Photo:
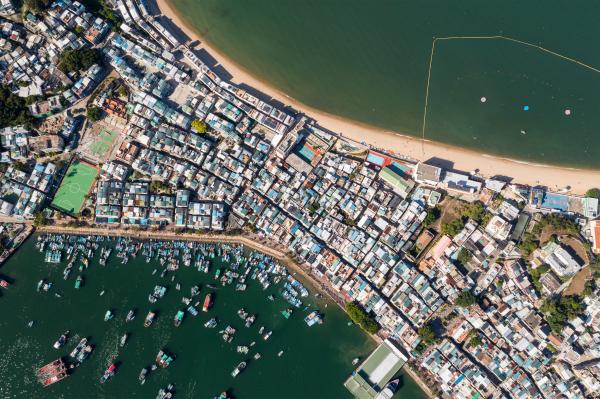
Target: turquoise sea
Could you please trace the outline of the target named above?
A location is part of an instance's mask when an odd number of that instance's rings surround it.
[[[290,307],[280,296],[280,286],[273,285],[264,291],[256,280],[249,279],[246,291],[236,291],[234,285],[223,287],[214,278],[215,270],[229,266],[217,258],[211,262],[209,274],[184,266],[162,278],[158,259],[147,263],[141,254],[124,264],[112,254],[105,267],[98,264],[100,249],[83,273],[77,270],[81,263],[77,261],[68,280],[62,278],[67,259],[56,265],[44,263],[44,256],[35,248],[36,236],[32,236],[0,269],[0,275],[12,283],[9,289],[0,291],[0,382],[0,398],[154,398],[159,389],[173,382],[176,392],[175,398],[212,398],[227,389],[234,399],[351,398],[342,383],[353,370],[352,358],[367,356],[376,346],[357,326],[347,324],[348,318],[336,305],[312,296],[304,297],[305,304],[286,320],[280,312]],[[59,357],[65,358],[84,336],[95,347],[91,356],[64,380],[45,388],[36,380],[35,371],[41,366]],[[199,283],[200,294],[194,301],[203,301],[207,292],[214,292],[214,305],[208,313],[201,312],[195,317],[187,313],[181,325],[175,328],[173,320],[178,310],[183,309],[182,298],[190,295],[190,288]],[[164,347],[176,357],[170,368],[151,371],[144,386],[137,381],[141,368],[153,365],[157,352]],[[412,380],[403,375],[403,387],[397,395],[397,399],[420,399],[425,397]],[[306,304],[311,309],[320,308],[324,314],[324,323],[309,328],[304,322]],[[257,317],[255,324],[247,329],[236,313],[242,307]],[[116,375],[105,384],[100,384],[99,379],[111,361],[118,364]],[[232,343],[225,343],[218,332],[228,324],[238,329]],[[148,296],[157,284],[167,287],[166,295],[155,303],[149,303]],[[51,346],[65,330],[71,330],[66,346],[56,350]],[[236,378],[231,378],[232,369],[243,360],[249,360],[247,368]],[[41,278],[54,284],[48,292],[36,292],[36,285]],[[143,328],[144,318],[150,309],[158,314],[150,328]],[[237,345],[251,345],[252,340],[256,342],[247,356],[236,352]],[[262,339],[258,332],[260,325],[273,332],[268,342]],[[203,328],[204,322],[216,316],[220,324],[214,329]],[[125,316],[130,309],[136,309],[136,319],[126,324]],[[81,289],[74,289],[75,278],[80,274],[84,277]],[[118,341],[125,332],[129,334],[128,342],[121,348]],[[104,313],[111,309],[115,319],[103,322]],[[255,352],[262,353],[259,360],[252,359]],[[273,302],[266,298],[271,294],[277,296]],[[31,319],[35,322],[31,329],[26,326]],[[102,244],[113,248],[115,242]]]
[[[600,3],[591,1],[532,0],[526,2],[507,0],[449,2],[444,0],[380,0],[375,2],[362,0],[277,0],[171,0],[176,9],[199,33],[245,69],[307,105],[375,126],[421,137],[429,66],[431,62],[425,138],[500,156],[551,164],[600,169],[600,72],[600,54],[594,44],[600,32],[596,19],[600,12]],[[467,37],[437,41],[431,58],[433,39],[448,37]],[[523,43],[500,38],[473,39],[473,37],[503,36]]]

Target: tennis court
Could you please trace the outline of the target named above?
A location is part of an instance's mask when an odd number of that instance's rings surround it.
[[[118,134],[105,128],[102,128],[95,141],[89,145],[89,149],[92,154],[97,157],[106,157],[109,153],[112,146]]]
[[[68,214],[75,215],[79,213],[85,200],[85,197],[89,191],[98,173],[98,169],[89,164],[75,160],[68,169],[57,192],[51,205],[56,208]]]

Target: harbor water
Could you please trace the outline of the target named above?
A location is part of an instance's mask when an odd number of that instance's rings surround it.
[[[37,238],[34,234],[0,269],[0,274],[12,283],[0,296],[0,382],[0,398],[114,398],[155,397],[159,389],[174,383],[176,398],[211,398],[226,390],[233,398],[348,398],[343,382],[353,369],[352,360],[357,357],[365,358],[376,345],[354,325],[349,325],[346,315],[334,305],[314,296],[314,291],[302,299],[303,303],[288,320],[280,313],[291,306],[281,296],[282,283],[272,283],[265,291],[258,281],[248,278],[246,290],[238,291],[235,284],[224,286],[213,277],[219,267],[224,273],[229,266],[217,256],[212,260],[208,273],[183,265],[161,277],[163,267],[155,256],[148,262],[141,252],[125,264],[112,252],[105,266],[99,265],[100,249],[96,250],[88,266],[79,271],[80,260],[75,261],[68,279],[63,279],[63,271],[68,262],[64,254],[60,264],[46,263],[43,254],[36,248]],[[45,388],[36,380],[36,369],[60,357],[70,362],[69,354],[84,336],[95,347],[89,358],[73,369],[67,378]],[[169,367],[150,371],[145,384],[141,385],[138,380],[141,369],[153,365],[157,352],[164,348],[176,358]],[[174,318],[178,310],[186,310],[181,298],[190,296],[190,288],[200,284],[200,294],[193,298],[192,303],[200,301],[197,317],[186,312],[180,327],[174,327]],[[416,399],[425,397],[410,378],[404,377],[402,389],[396,394],[398,399]],[[313,309],[321,309],[325,323],[308,327],[303,318]],[[247,329],[237,313],[240,308],[257,315],[256,322]],[[156,284],[168,287],[165,296],[154,303],[148,302]],[[237,329],[233,341],[226,344],[219,333],[229,324]],[[116,375],[103,384],[98,380],[111,362],[117,365]],[[70,330],[69,339],[61,349],[54,349],[53,344],[65,330]],[[201,309],[207,292],[213,292],[214,304],[206,314]],[[244,359],[249,365],[235,379],[231,375],[232,370]],[[150,327],[144,328],[144,318],[151,309],[158,316]],[[48,291],[36,291],[40,279],[54,283]],[[214,329],[205,328],[203,323],[215,316],[220,324]],[[260,326],[273,331],[270,339],[264,340],[259,333]],[[130,308],[136,310],[135,320],[128,322],[124,321]],[[238,345],[251,347],[248,354],[239,354],[236,349]],[[115,247],[116,241],[99,242],[100,247]],[[73,287],[79,274],[83,277],[80,289]],[[115,318],[105,322],[104,315],[110,309]],[[122,348],[120,339],[125,332],[130,336]],[[252,357],[257,351],[262,355],[257,361]]]
[[[587,1],[534,0],[526,2],[465,0],[457,4],[443,0],[380,0],[375,4],[364,0],[276,1],[242,0],[170,0],[179,15],[224,54],[254,75],[303,103],[330,113],[378,127],[421,137],[430,61],[431,67],[425,135],[427,139],[467,148],[483,153],[542,163],[600,169],[600,137],[595,130],[600,124],[600,54],[593,45],[600,32],[596,17],[600,11],[600,3]],[[436,41],[435,52],[431,57],[434,38],[454,38]],[[401,145],[390,150],[403,152]]]

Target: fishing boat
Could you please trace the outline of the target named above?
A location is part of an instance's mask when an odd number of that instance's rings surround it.
[[[68,334],[71,332],[68,330],[66,331],[65,331],[53,345],[54,349],[58,349],[64,345],[67,342],[68,338]]]
[[[191,305],[187,307],[187,311],[193,316],[197,316],[198,314],[198,310],[192,305]]]
[[[152,324],[156,315],[157,314],[151,311],[147,314],[147,315],[144,322],[144,327],[150,327]]]
[[[237,346],[237,351],[238,353],[247,354],[249,350],[248,346]]]
[[[38,292],[39,292],[44,284],[44,279],[43,279],[39,280],[39,281],[37,285],[37,288],[36,288]]]
[[[252,357],[256,360],[257,360],[261,358],[261,354],[258,352]]]
[[[157,365],[161,367],[166,368],[171,364],[174,359],[171,355],[170,355],[164,350],[160,350],[157,355],[156,359],[155,360]]]
[[[205,298],[203,306],[203,311],[206,312],[207,312],[212,305],[212,293],[208,293]]]
[[[135,316],[135,312],[133,309],[128,312],[125,320],[126,322],[130,322],[130,321],[134,320]]]
[[[71,266],[67,266],[64,270],[63,272],[63,276],[64,280],[67,280],[69,277],[72,270],[72,268]]]
[[[237,366],[232,372],[231,374],[234,378],[238,376],[242,370],[243,371],[246,367],[246,362],[242,361]]]
[[[143,368],[140,373],[138,378],[140,382],[141,385],[145,384],[146,380],[146,377],[148,373],[148,369],[147,368]]]
[[[214,275],[215,280],[218,280],[221,274],[221,270],[222,269],[218,268],[215,273],[215,277]]]
[[[359,363],[360,359],[361,358],[357,357],[352,360],[352,365],[354,366]]]
[[[263,338],[265,341],[269,339],[272,334],[272,331],[270,331],[266,333],[263,337]]]
[[[244,308],[240,308],[237,313],[240,318],[244,320],[248,317],[248,312],[246,312]]]
[[[274,301],[275,297],[272,295],[270,295],[266,298],[269,299],[270,301]]]
[[[116,366],[113,362],[113,364],[110,364],[100,379],[100,383],[104,383],[114,376],[116,370]]]
[[[104,319],[105,322],[111,320],[114,316],[112,312],[110,311],[112,310],[107,310],[105,314]]]
[[[30,328],[33,327],[34,323],[34,320],[30,320],[32,321],[29,321],[27,325],[29,329]]]
[[[93,350],[93,347],[90,345],[85,345],[77,354],[75,357],[78,363],[80,364],[86,359],[87,359]]]
[[[78,275],[77,279],[76,279],[74,287],[77,289],[79,289],[81,286],[83,281],[83,277],[80,275]]]
[[[175,327],[179,327],[181,324],[184,317],[184,312],[181,310],[179,310],[175,316],[174,321],[174,323]]]
[[[204,327],[209,328],[214,328],[216,327],[218,323],[216,319],[217,318],[211,318],[211,319],[207,321],[204,325]]]
[[[105,292],[103,289],[99,294],[99,296],[103,296],[105,293]]]
[[[292,308],[288,308],[288,309],[281,311],[281,313],[284,317],[285,319],[289,319],[291,316],[293,312],[293,310]]]
[[[261,326],[259,330],[259,334],[262,335],[264,331],[265,327],[263,326]]]
[[[174,388],[173,384],[168,384],[166,388],[163,388],[159,389],[156,399],[169,399],[173,398],[174,392]]]
[[[279,353],[278,351],[278,357],[281,357],[283,355],[284,351],[282,349]]]
[[[87,338],[83,338],[77,345],[70,354],[69,356],[73,358],[76,358],[80,351],[86,346],[87,342]]]
[[[307,315],[304,320],[309,327],[310,327],[316,324],[322,324],[322,318],[318,311],[314,311]]]
[[[126,333],[121,337],[120,342],[120,346],[123,347],[126,343],[128,338],[128,334]]]
[[[40,383],[45,387],[46,387],[60,381],[68,376],[68,371],[66,366],[61,357],[54,361],[43,366],[37,370],[36,375]]]
[[[230,399],[227,393],[227,391],[223,391],[219,396],[216,396],[212,399]]]
[[[256,315],[250,315],[252,316],[248,316],[245,320],[245,327],[249,328],[250,327],[251,327],[253,323],[254,323],[256,319]]]

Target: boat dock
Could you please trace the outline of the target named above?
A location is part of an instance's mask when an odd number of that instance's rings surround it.
[[[352,374],[345,382],[344,385],[357,399],[373,399],[377,397],[380,392],[385,386],[398,372],[404,365],[408,359],[391,340],[386,339],[370,355]]]

